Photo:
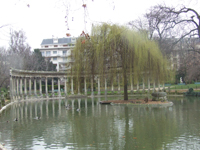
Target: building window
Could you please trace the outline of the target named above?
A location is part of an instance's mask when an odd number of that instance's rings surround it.
[[[46,56],[50,56],[51,55],[51,51],[46,51]]]
[[[54,47],[58,47],[58,45],[54,45]]]
[[[66,62],[67,60],[67,58],[63,58],[63,62]]]
[[[65,56],[67,52],[66,49],[64,52],[63,50],[63,55]]]
[[[48,48],[48,46],[45,46],[45,48]]]
[[[45,56],[45,52],[41,52],[42,56]]]
[[[53,43],[58,43],[58,39],[53,39]]]
[[[53,54],[57,54],[57,51],[53,51]]]
[[[57,59],[57,57],[55,57],[54,56],[53,61],[56,61]]]
[[[63,45],[63,47],[67,47],[69,45]]]

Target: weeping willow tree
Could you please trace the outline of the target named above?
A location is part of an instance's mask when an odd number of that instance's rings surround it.
[[[124,90],[124,100],[128,100],[128,79],[131,79],[132,82],[137,83],[137,82],[141,76],[145,78],[149,77],[153,80],[158,80],[162,82],[164,80],[168,77],[169,72],[167,69],[167,61],[162,55],[157,44],[155,42],[148,39],[147,35],[135,32],[135,31],[124,26],[104,24],[102,25],[94,26],[92,29],[91,35],[86,34],[82,34],[77,40],[76,46],[73,51],[73,56],[75,60],[72,71],[72,75],[73,73],[79,80],[83,76],[92,76],[93,80],[96,75],[102,78],[114,77],[118,74],[122,75]]]

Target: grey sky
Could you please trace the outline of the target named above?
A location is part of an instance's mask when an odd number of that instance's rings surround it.
[[[86,24],[86,30],[89,32],[91,28],[91,24],[106,22],[124,24],[129,21],[136,19],[146,12],[148,8],[156,4],[165,3],[172,6],[184,5],[195,8],[193,7],[199,8],[200,5],[197,0],[166,0],[165,2],[162,0],[136,0],[138,1],[130,0],[83,0],[87,5],[87,9],[85,21],[88,23],[84,24],[84,8],[82,7],[83,1],[81,0],[5,0],[7,1],[0,0],[0,26],[7,24],[9,24],[9,26],[0,29],[0,46],[8,46],[10,28],[17,30],[22,29],[26,32],[27,40],[32,49],[40,47],[41,42],[45,38],[51,38],[53,34],[55,38],[56,37],[66,37],[66,33],[70,33],[72,36],[76,36],[80,35],[81,31],[85,29]],[[69,1],[70,3],[70,8],[68,18],[69,31],[67,28],[66,23],[66,7]],[[30,7],[26,6],[29,4]]]

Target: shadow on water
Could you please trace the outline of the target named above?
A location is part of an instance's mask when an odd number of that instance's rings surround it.
[[[170,107],[155,108],[151,107],[135,107],[104,105],[99,104],[100,101],[105,100],[105,97],[97,97],[93,98],[75,99],[40,101],[28,101],[14,104],[2,113],[0,117],[0,143],[4,144],[6,148],[11,149],[119,149],[123,150],[136,149],[147,149],[151,150],[158,149],[194,149],[200,147],[200,131],[199,126],[200,99],[190,97],[170,98],[174,105]],[[120,97],[107,97],[106,100],[116,99],[120,99]]]

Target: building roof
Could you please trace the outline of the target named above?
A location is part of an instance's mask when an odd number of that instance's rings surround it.
[[[50,39],[43,39],[42,43],[41,44],[41,45],[45,45],[58,44],[66,44],[73,43],[72,40],[72,39],[76,39],[74,38],[52,38]],[[59,41],[55,43],[53,41],[57,39]]]

